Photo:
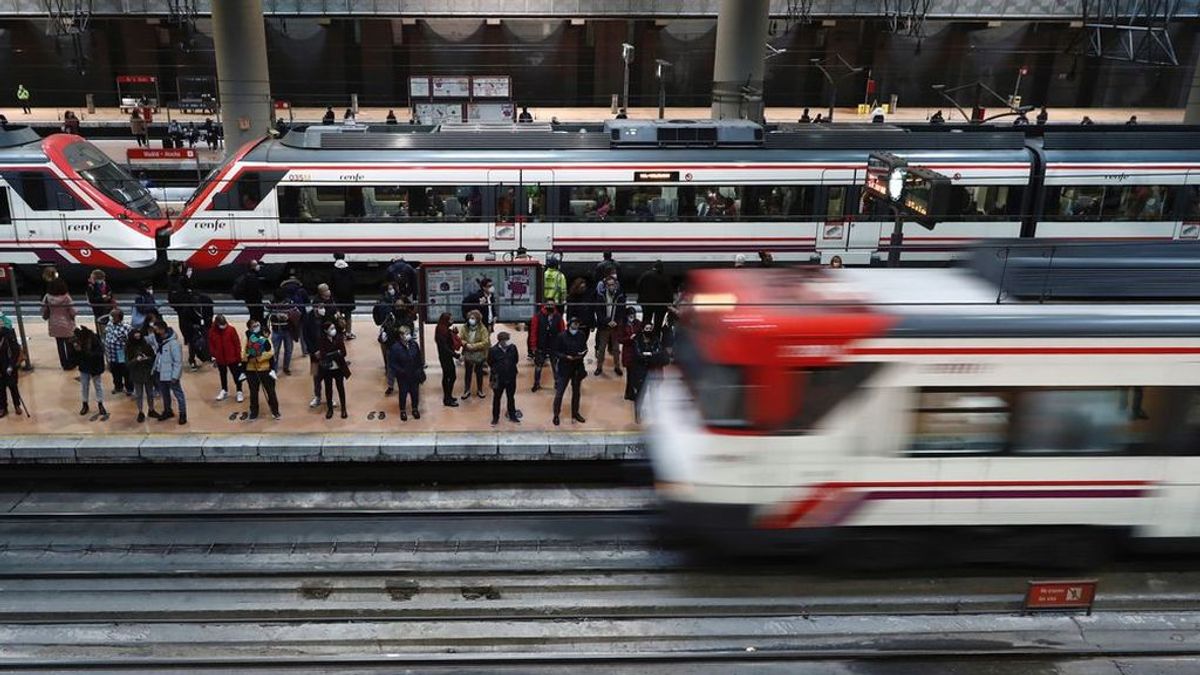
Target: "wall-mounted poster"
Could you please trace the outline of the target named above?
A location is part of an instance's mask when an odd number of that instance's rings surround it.
[[[463,123],[463,103],[420,103],[415,106],[415,111],[418,121],[424,125],[430,125],[444,123]]]
[[[515,118],[514,104],[510,102],[490,102],[486,103],[469,103],[468,108],[468,122],[494,123],[513,122]]]
[[[452,77],[435,77],[431,78],[432,86],[432,94],[434,98],[468,98],[470,95],[470,78],[463,76],[456,76]]]
[[[430,83],[428,77],[409,77],[409,82],[410,96],[414,99],[430,97]]]
[[[535,311],[540,267],[535,263],[506,263],[498,262],[494,264],[481,264],[429,263],[421,267],[425,276],[426,306],[426,322],[435,323],[442,312],[449,312],[456,323],[463,322],[461,306],[465,296],[479,289],[479,280],[486,277],[492,281],[495,294],[497,318],[503,322],[519,322],[528,320]]]
[[[509,98],[511,94],[510,80],[508,76],[477,76],[472,78],[472,95],[476,98]]]

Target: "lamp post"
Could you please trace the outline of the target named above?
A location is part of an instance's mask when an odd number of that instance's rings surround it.
[[[656,59],[656,76],[658,80],[659,88],[659,102],[658,119],[664,119],[665,113],[665,104],[666,100],[665,85],[665,69],[672,66],[671,62],[661,59]]]
[[[837,57],[843,66],[849,69],[849,71],[836,78],[830,73],[820,58],[811,58],[810,61],[823,75],[831,87],[831,96],[828,111],[828,121],[832,122],[834,114],[838,86],[841,80],[851,76],[856,75],[862,71],[864,67],[858,67],[852,66],[839,55]]]
[[[628,114],[629,102],[629,67],[633,60],[635,48],[631,43],[622,43],[622,48],[621,55],[624,66],[623,93],[623,101],[622,108]]]

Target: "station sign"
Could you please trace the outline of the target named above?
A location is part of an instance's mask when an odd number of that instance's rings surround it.
[[[1039,611],[1085,610],[1090,614],[1095,599],[1097,579],[1082,580],[1052,581],[1029,581],[1024,605],[1026,610]]]
[[[122,84],[151,84],[156,83],[157,79],[155,76],[143,75],[125,75],[123,76],[117,76],[116,81]]]
[[[634,173],[634,182],[678,182],[680,177],[680,172],[676,171],[639,171]]]
[[[160,149],[152,148],[128,148],[126,151],[127,160],[167,160],[171,159],[180,160],[193,160],[197,158],[197,154],[195,149],[185,148]]]

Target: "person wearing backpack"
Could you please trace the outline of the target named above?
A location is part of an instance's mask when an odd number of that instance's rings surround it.
[[[267,307],[272,344],[277,357],[282,353],[284,375],[291,375],[290,367],[294,346],[294,342],[291,330],[292,313],[295,309],[295,305],[290,298],[286,297],[282,289],[277,289],[273,296],[272,302]]]

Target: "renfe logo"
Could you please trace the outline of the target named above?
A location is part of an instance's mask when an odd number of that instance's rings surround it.
[[[217,220],[206,220],[204,221],[196,221],[193,223],[195,228],[199,230],[205,230],[218,231],[223,229],[227,226],[223,221]]]
[[[97,232],[101,229],[101,225],[94,222],[85,223],[70,223],[67,228],[69,232],[78,233],[84,233],[89,234]]]
[[[351,174],[342,174],[339,176],[339,180],[348,181],[360,181],[364,179],[365,175],[361,173],[353,173]]]

